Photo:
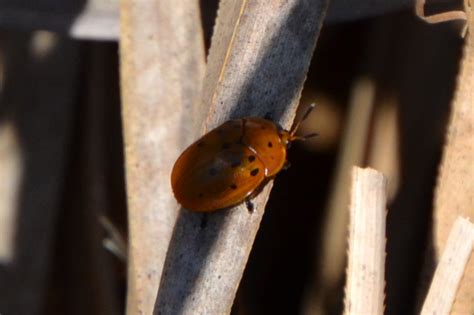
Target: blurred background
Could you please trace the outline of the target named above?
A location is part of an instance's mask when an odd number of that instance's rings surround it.
[[[289,155],[292,167],[278,176],[233,307],[233,314],[338,314],[342,313],[349,197],[349,170],[352,165],[371,166],[383,172],[389,179],[389,197],[387,227],[386,314],[416,314],[434,265],[430,240],[433,195],[463,41],[458,23],[429,25],[414,16],[411,1],[389,2],[379,8],[351,15],[342,14],[344,0],[334,4],[320,36],[303,92],[301,111],[311,102],[317,102],[317,109],[304,123],[301,134],[318,132],[320,137],[292,146]],[[25,1],[1,0],[0,5],[0,314],[124,314],[126,292],[126,267],[124,261],[102,246],[107,234],[98,218],[105,216],[126,236],[127,222],[119,82],[118,37],[118,4],[111,1]],[[202,24],[208,49],[217,8],[217,0],[201,2]]]

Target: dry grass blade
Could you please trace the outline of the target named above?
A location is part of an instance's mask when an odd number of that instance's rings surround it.
[[[386,179],[381,173],[369,168],[365,169],[354,167],[353,171],[350,212],[349,252],[345,304],[345,314],[383,314],[384,308],[384,297],[385,247],[386,240],[385,231],[386,207]]]
[[[425,315],[436,314],[440,315],[449,314],[463,273],[468,260],[472,253],[474,242],[474,227],[467,219],[459,217],[455,222],[450,234],[440,261],[435,273],[430,289],[424,303],[421,314]]]
[[[167,0],[139,1],[123,0],[121,4],[121,39],[120,43],[124,133],[125,147],[127,191],[129,214],[129,252],[127,314],[152,314],[155,298],[167,249],[179,208],[172,195],[169,181],[172,165],[180,152],[200,127],[198,123],[206,113],[195,106],[204,73],[204,51],[198,1],[192,0]]]
[[[41,312],[44,304],[43,298],[49,293],[47,280],[52,266],[52,252],[55,242],[55,227],[62,204],[63,184],[65,180],[68,153],[72,139],[72,126],[79,65],[79,44],[51,33],[8,32],[3,29],[0,34],[0,217],[0,313],[5,314],[37,314]],[[35,50],[34,39],[50,43],[40,56],[39,50]]]
[[[457,87],[452,105],[451,115],[445,148],[436,190],[434,215],[435,221],[434,231],[435,235],[435,247],[438,253],[441,253],[454,222],[458,216],[474,219],[474,126],[474,19],[472,7],[466,7],[468,20],[469,32],[467,33],[463,58],[460,65],[460,70]],[[467,267],[458,292],[452,311],[457,314],[474,314],[474,260],[471,259]]]
[[[63,186],[66,176],[67,159],[72,140],[72,128],[76,96],[76,88],[79,80],[80,48],[78,44],[63,37],[45,32],[21,32],[2,29],[0,33],[0,207],[0,310],[1,314],[40,314],[43,310],[45,297],[48,292],[48,277],[53,266],[52,254],[55,243],[56,224],[62,205]],[[35,41],[47,44],[41,55],[34,45]]]
[[[367,150],[368,137],[374,104],[375,90],[374,82],[367,78],[363,77],[356,79],[353,85],[350,98],[349,109],[340,146],[340,150],[330,191],[326,212],[327,216],[323,225],[325,238],[325,243],[322,254],[322,260],[317,262],[317,267],[321,266],[321,273],[316,275],[311,288],[308,293],[305,308],[305,314],[315,314],[320,306],[323,294],[321,292],[330,292],[335,287],[340,285],[340,279],[346,265],[346,253],[344,249],[347,242],[347,227],[349,219],[347,208],[350,198],[350,192],[351,172],[354,165],[364,165],[364,155]],[[324,290],[319,289],[322,285]]]
[[[465,12],[457,10],[444,12],[427,16],[425,12],[425,8],[426,2],[425,0],[415,0],[415,13],[422,19],[428,23],[434,24],[447,21],[460,20],[465,21],[467,17]]]
[[[220,5],[215,31],[213,36],[202,98],[202,102],[211,106],[205,125],[207,130],[232,117],[252,116],[263,116],[270,112],[276,121],[289,128],[293,118],[327,5],[328,0],[252,1],[243,0],[239,1],[223,0]],[[254,199],[255,211],[251,214],[243,205],[211,214],[193,213],[183,210],[178,220],[168,254],[155,308],[155,314],[224,314],[229,312],[263,214],[271,183]]]

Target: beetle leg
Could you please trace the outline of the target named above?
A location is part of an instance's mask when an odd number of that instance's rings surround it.
[[[264,119],[271,121],[273,121],[273,116],[271,112],[267,112],[264,117]]]
[[[290,162],[287,160],[286,160],[282,168],[284,170],[286,170],[290,168],[291,166],[291,162]]]
[[[201,218],[201,222],[200,227],[201,229],[205,229],[207,225],[208,217],[206,213],[204,213]]]
[[[254,210],[254,205],[250,199],[246,199],[245,202],[246,205],[249,212],[252,213],[253,213],[255,209]]]

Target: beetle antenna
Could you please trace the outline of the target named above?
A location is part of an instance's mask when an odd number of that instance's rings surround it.
[[[300,138],[304,138],[302,139],[305,140],[315,137],[319,136],[319,134],[317,133],[313,133],[306,135]]]
[[[300,125],[309,115],[312,112],[316,105],[315,103],[312,103],[307,109],[305,113],[302,117],[303,118],[299,119],[291,130],[290,133],[291,138],[295,139],[298,138],[298,139],[303,138],[308,138],[307,136],[303,137],[296,137],[294,136]]]
[[[300,141],[304,141],[311,138],[312,138],[320,135],[317,133],[312,133],[304,136],[294,136],[292,137],[292,141],[296,141],[294,140]]]

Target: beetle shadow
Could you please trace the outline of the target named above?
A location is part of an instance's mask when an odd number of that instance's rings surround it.
[[[315,43],[307,38],[314,38],[315,29],[321,27],[314,24],[314,14],[308,14],[307,9],[310,0],[296,1],[285,20],[272,38],[248,79],[243,85],[233,107],[229,113],[228,119],[249,116],[258,116],[263,117],[267,112],[271,114],[275,122],[281,122],[284,118],[286,111],[300,91],[300,82],[304,79],[310,60],[305,63],[294,63],[295,58],[302,58],[312,54]],[[183,312],[188,299],[193,297],[197,283],[207,265],[214,247],[229,223],[231,211],[243,211],[249,217],[258,213],[250,213],[242,207],[235,208],[209,213],[196,213],[181,209],[171,239],[162,275],[154,310],[154,315],[168,313],[179,314]]]

